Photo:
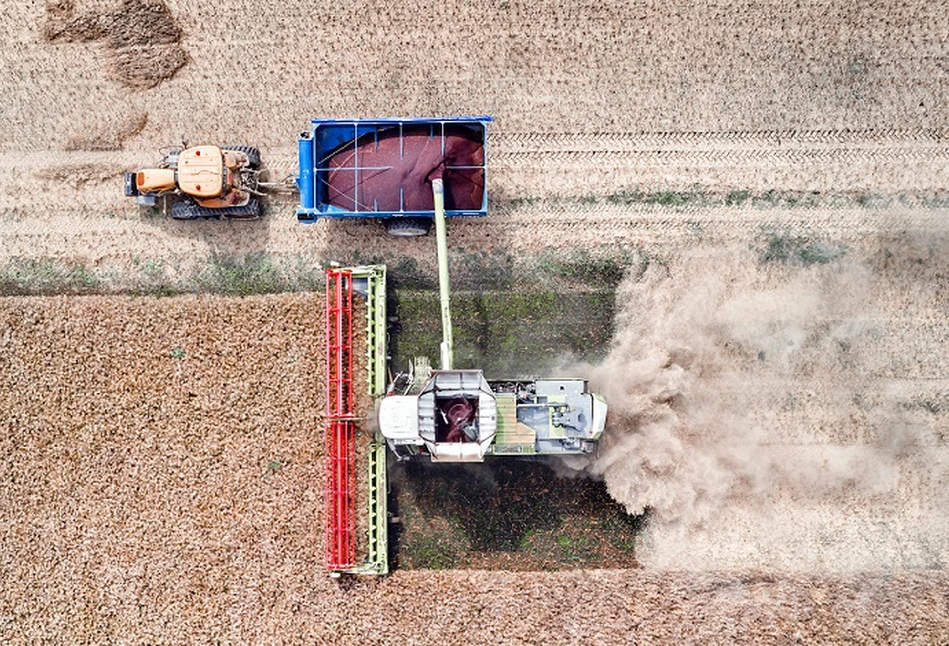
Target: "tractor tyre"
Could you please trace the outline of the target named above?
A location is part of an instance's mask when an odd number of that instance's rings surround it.
[[[262,212],[260,200],[252,197],[246,205],[238,207],[212,208],[202,207],[196,203],[184,200],[178,200],[172,203],[171,210],[171,218],[179,220],[220,219],[224,218],[233,219],[249,220],[259,218]]]
[[[239,207],[230,207],[222,209],[215,209],[220,215],[226,218],[248,220],[260,218],[262,211],[262,206],[260,201],[256,198],[251,198],[245,206]]]
[[[425,218],[390,218],[383,221],[388,234],[397,237],[418,237],[428,234],[432,224],[432,220]]]
[[[170,204],[169,213],[172,219],[179,220],[198,220],[206,217],[200,212],[210,210],[204,209],[191,201],[178,199],[171,199]]]
[[[248,167],[255,170],[260,168],[261,164],[261,158],[260,151],[256,147],[242,146],[226,146],[222,149],[245,153],[248,158]]]

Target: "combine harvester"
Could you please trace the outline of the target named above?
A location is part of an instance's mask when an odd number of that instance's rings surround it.
[[[385,388],[386,356],[385,268],[381,266],[327,269],[328,409],[327,446],[327,568],[333,573],[384,573],[387,542],[385,445],[401,460],[425,457],[438,462],[483,462],[486,456],[570,455],[594,452],[606,423],[607,405],[603,397],[589,392],[582,379],[533,379],[487,380],[481,370],[454,368],[447,248],[446,215],[486,215],[486,117],[440,119],[314,121],[311,130],[299,139],[300,174],[297,181],[300,191],[299,220],[310,223],[321,217],[381,217],[389,232],[398,235],[423,235],[435,224],[443,337],[438,371],[431,369],[429,360],[421,358]],[[379,400],[376,438],[369,451],[369,558],[359,566],[351,562],[353,538],[351,473],[353,461],[352,360],[345,355],[352,347],[352,301],[354,292],[367,298],[368,391]]]

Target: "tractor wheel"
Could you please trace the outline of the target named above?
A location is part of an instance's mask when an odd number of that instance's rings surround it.
[[[427,235],[430,229],[432,222],[426,218],[388,218],[384,223],[388,234],[397,237],[417,237]]]
[[[223,218],[238,219],[258,219],[261,214],[261,204],[256,198],[252,198],[245,206],[239,207],[213,208],[206,208],[188,200],[176,200],[171,203],[170,213],[172,218],[178,220],[219,219]]]
[[[260,218],[262,211],[261,202],[255,198],[251,198],[245,206],[239,207],[231,207],[223,209],[216,209],[221,216],[232,219],[242,219],[246,220]]]
[[[255,147],[243,146],[224,146],[222,149],[245,153],[248,157],[248,167],[255,170],[260,168],[261,164],[260,150]]]
[[[178,199],[171,199],[169,212],[172,219],[179,220],[197,220],[206,217],[201,212],[207,210],[190,201]]]

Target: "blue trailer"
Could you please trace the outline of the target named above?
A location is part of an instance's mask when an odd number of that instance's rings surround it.
[[[391,234],[404,236],[422,235],[428,232],[435,215],[431,181],[437,177],[445,182],[445,216],[484,216],[487,211],[487,171],[486,128],[492,117],[482,116],[425,118],[339,119],[312,119],[309,130],[301,134],[298,141],[299,171],[296,181],[301,198],[297,213],[298,221],[310,223],[322,217],[345,218],[381,218]]]

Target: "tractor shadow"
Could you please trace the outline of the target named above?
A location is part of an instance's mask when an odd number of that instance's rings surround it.
[[[183,221],[175,220],[157,210],[141,210],[141,219],[161,233],[155,239],[182,239],[193,241],[185,252],[176,252],[177,243],[171,241],[168,246],[173,250],[159,259],[148,259],[140,261],[138,282],[142,292],[169,295],[177,293],[204,292],[231,295],[247,295],[293,291],[307,291],[322,288],[322,273],[317,262],[302,262],[303,252],[297,257],[284,257],[272,251],[272,232],[281,218],[295,218],[293,201],[282,198],[264,200],[262,217],[252,220],[228,219]]]
[[[286,198],[264,198],[261,218],[246,220],[237,219],[203,220],[176,220],[156,209],[141,208],[140,214],[143,221],[170,237],[191,239],[203,243],[215,253],[223,255],[237,256],[267,251],[271,237],[271,228],[277,218],[294,217],[292,203],[288,204]]]

